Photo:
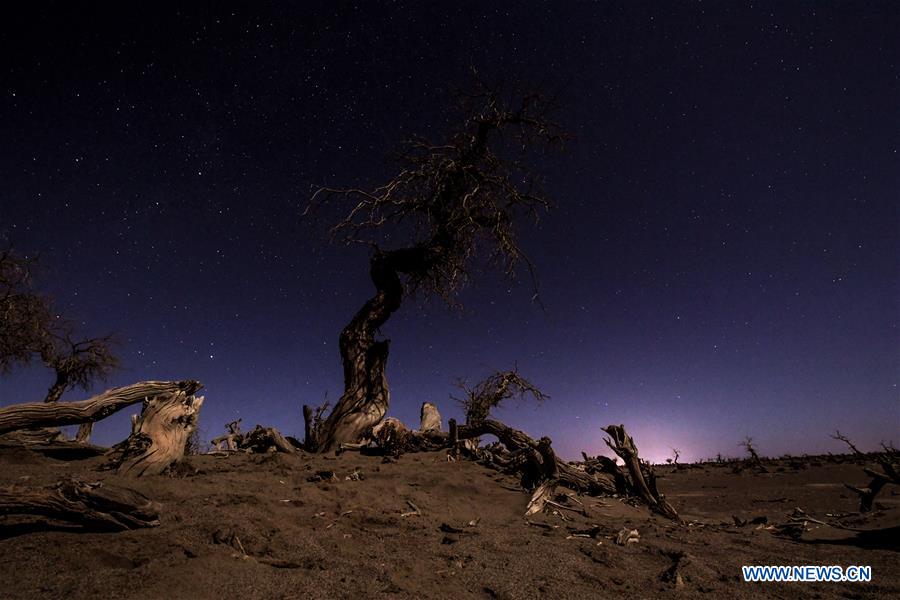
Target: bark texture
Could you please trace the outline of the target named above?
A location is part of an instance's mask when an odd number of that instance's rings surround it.
[[[87,400],[76,402],[31,403],[14,405],[0,409],[0,434],[12,431],[42,427],[57,427],[98,421],[128,406],[149,398],[166,397],[175,394],[192,394],[203,386],[197,381],[187,380],[174,382],[170,381],[147,381],[109,390]]]
[[[370,274],[377,292],[356,314],[340,335],[339,342],[344,378],[344,392],[316,435],[318,447],[323,451],[335,450],[343,443],[358,443],[372,427],[384,417],[390,401],[390,396],[385,373],[385,368],[389,352],[389,340],[376,340],[376,333],[401,305],[403,290],[398,273],[407,270],[411,252],[405,249],[384,253],[376,253],[371,260]]]
[[[197,426],[198,415],[204,399],[202,396],[196,397],[181,391],[165,396],[159,396],[144,402],[143,409],[139,417],[133,418],[132,433],[126,441],[117,468],[118,473],[138,476],[161,473],[174,463],[182,459],[188,439]]]
[[[610,425],[603,429],[610,437],[603,441],[623,460],[631,481],[631,486],[638,496],[653,510],[664,516],[675,520],[679,520],[678,514],[665,498],[657,489],[654,475],[649,465],[642,463],[639,457],[638,450],[632,438],[626,432],[623,425]]]
[[[425,401],[422,405],[420,412],[420,424],[419,431],[442,431],[442,421],[440,413],[435,405]]]
[[[29,515],[45,517],[90,529],[115,531],[157,526],[160,506],[136,491],[103,483],[88,483],[75,479],[67,479],[47,488],[33,488],[21,486],[0,487],[0,515]]]

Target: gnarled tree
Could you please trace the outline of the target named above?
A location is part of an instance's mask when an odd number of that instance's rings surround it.
[[[0,250],[0,373],[8,373],[16,364],[29,364],[34,357],[38,356],[53,322],[53,317],[48,300],[35,292],[32,286],[31,266],[33,262],[16,254],[10,248]]]
[[[456,399],[463,407],[466,417],[466,426],[478,426],[489,416],[491,409],[499,407],[506,400],[514,398],[522,399],[529,395],[533,397],[539,404],[550,397],[526,379],[518,374],[517,368],[509,371],[495,372],[471,388],[460,382],[457,386],[464,391],[464,397]]]
[[[53,370],[55,377],[45,396],[45,402],[57,402],[67,390],[77,387],[87,390],[97,381],[105,381],[112,371],[119,367],[119,362],[112,350],[112,336],[77,339],[72,323],[55,315],[50,299],[38,293],[32,285],[33,260],[21,256],[8,248],[0,251],[0,373],[8,372],[16,365],[27,365],[37,358],[47,367]],[[54,441],[62,437],[58,429],[33,430],[25,435],[34,440]],[[78,433],[77,441],[88,442],[92,423],[83,423]]]
[[[521,215],[534,217],[549,204],[537,190],[536,181],[524,167],[525,152],[560,139],[559,129],[546,119],[550,104],[538,93],[511,98],[483,87],[478,92],[461,95],[462,123],[459,130],[439,145],[420,140],[408,142],[400,156],[400,172],[384,185],[373,190],[321,188],[313,197],[312,206],[340,198],[352,200],[352,208],[332,229],[332,234],[348,243],[362,242],[371,246],[370,275],[376,291],[341,332],[339,343],[344,375],[344,392],[329,415],[311,435],[320,451],[334,450],[342,443],[357,443],[383,418],[391,399],[385,373],[390,341],[377,338],[380,329],[400,306],[405,295],[420,293],[437,295],[450,302],[465,281],[473,258],[482,255],[502,265],[508,275],[513,276],[519,262],[532,266],[518,244],[512,223]],[[398,231],[408,235],[404,244],[389,250],[379,246],[379,241]]]

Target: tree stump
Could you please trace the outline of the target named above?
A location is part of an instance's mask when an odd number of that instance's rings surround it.
[[[145,401],[140,416],[133,416],[132,433],[124,444],[123,452],[117,468],[118,473],[138,476],[149,474],[160,474],[171,465],[183,458],[187,440],[197,426],[198,414],[204,400],[203,396],[197,397],[180,391],[168,396],[158,397]]]
[[[442,427],[442,421],[440,413],[435,405],[428,402],[424,402],[421,407],[420,414],[420,432],[433,431],[441,431]]]

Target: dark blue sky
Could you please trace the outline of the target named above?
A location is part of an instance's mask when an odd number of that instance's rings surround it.
[[[661,461],[674,445],[687,458],[740,454],[738,441],[751,434],[764,454],[841,450],[827,435],[838,427],[866,448],[898,437],[900,164],[900,9],[896,3],[508,3],[504,9],[478,4],[326,3],[287,7],[254,3],[235,8],[90,6],[51,3],[22,14],[4,13],[0,43],[0,234],[25,253],[41,255],[40,287],[90,334],[117,332],[125,367],[108,385],[147,379],[197,378],[207,385],[201,428],[209,439],[237,416],[300,434],[300,405],[341,395],[337,333],[371,293],[366,249],[328,245],[323,223],[304,223],[300,213],[315,185],[370,186],[394,174],[387,156],[409,134],[440,138],[452,123],[446,89],[466,82],[470,65],[491,79],[527,80],[559,95],[558,119],[574,137],[564,151],[537,164],[556,207],[537,227],[520,227],[522,245],[538,268],[545,312],[531,302],[531,287],[486,271],[463,293],[464,311],[455,313],[436,302],[407,302],[384,329],[392,344],[388,371],[393,398],[389,413],[416,424],[421,401],[436,402],[446,417],[461,414],[449,398],[456,378],[472,380],[514,366],[553,397],[542,407],[513,404],[497,416],[535,435],[548,434],[564,456],[602,450],[600,426],[624,422],[646,456]],[[42,398],[51,376],[38,368],[0,378],[0,405]],[[98,425],[97,440],[112,443],[127,435],[127,413]]]

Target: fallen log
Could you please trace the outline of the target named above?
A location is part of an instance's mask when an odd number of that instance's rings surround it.
[[[86,529],[114,531],[158,526],[160,506],[135,490],[102,483],[88,483],[75,479],[66,479],[46,488],[33,488],[17,485],[0,488],[0,515],[35,515],[80,526]]]
[[[580,469],[554,456],[556,464],[556,476],[560,483],[571,489],[593,495],[607,495],[626,492],[616,486],[616,479],[613,473],[603,472],[598,471],[593,473]],[[476,425],[458,425],[458,433],[459,439],[467,439],[476,438],[486,434],[494,435],[510,451],[514,453],[527,449],[532,449],[537,451],[539,443],[523,432],[509,427],[502,423],[491,419],[487,419]]]
[[[32,429],[42,427],[57,427],[98,421],[126,407],[149,398],[166,397],[177,393],[192,394],[201,389],[202,385],[198,381],[187,380],[183,381],[145,381],[110,390],[86,400],[76,402],[32,403],[21,404],[0,408],[0,434],[23,429]]]
[[[245,435],[239,444],[239,448],[251,452],[260,453],[273,452],[294,453],[296,449],[277,429],[270,427],[264,427],[257,425],[254,429]]]
[[[132,418],[132,433],[124,443],[123,451],[118,460],[117,471],[121,474],[140,476],[150,474],[160,474],[171,465],[183,458],[188,439],[197,426],[198,414],[204,400],[202,396],[196,397],[180,390],[166,396],[157,396],[144,402],[141,414]]]
[[[241,419],[226,424],[226,434],[213,439],[211,442],[218,451],[260,453],[275,452],[294,453],[298,447],[276,429],[271,427],[265,427],[258,425],[248,433],[241,432],[240,427]]]
[[[465,444],[488,434],[496,437],[505,449],[505,454],[478,448],[469,454],[493,467],[520,474],[523,488],[535,491],[529,510],[538,511],[552,495],[556,486],[561,485],[578,492],[590,495],[618,495],[637,496],[655,512],[674,520],[680,520],[678,514],[656,487],[656,480],[649,466],[641,462],[636,445],[621,425],[612,425],[603,429],[613,439],[605,441],[625,462],[624,471],[611,459],[603,457],[588,460],[582,465],[573,464],[558,458],[552,448],[552,441],[546,437],[535,440],[523,432],[492,419],[486,418],[474,424],[459,425],[450,419],[450,432],[410,430],[395,418],[387,418],[372,429],[372,438],[386,454],[448,448],[454,457]]]

